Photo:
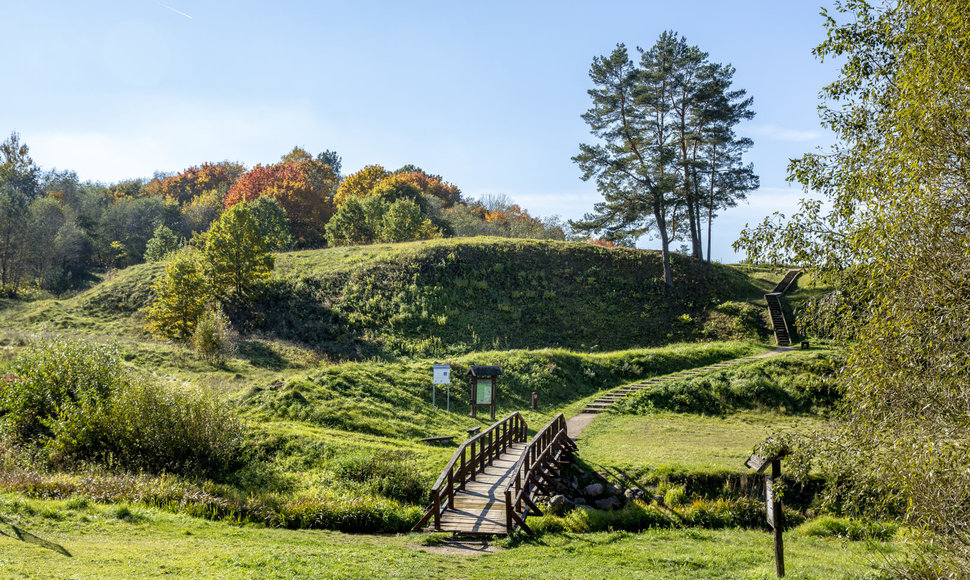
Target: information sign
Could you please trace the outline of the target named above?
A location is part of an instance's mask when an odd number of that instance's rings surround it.
[[[450,384],[450,365],[445,365],[435,364],[433,367],[433,384]]]
[[[492,378],[481,378],[477,380],[476,387],[476,403],[484,405],[491,404],[492,402]]]
[[[765,481],[767,514],[767,522],[773,527],[775,526],[774,509],[773,479],[767,476]]]

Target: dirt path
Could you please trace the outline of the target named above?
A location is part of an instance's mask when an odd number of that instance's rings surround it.
[[[567,433],[570,438],[575,440],[582,431],[591,424],[594,419],[598,416],[598,413],[586,413],[584,412],[567,419]],[[757,355],[735,359],[712,365],[689,370],[697,372],[713,371],[717,367],[722,368],[726,364],[735,364],[743,361],[757,359],[765,358],[788,352],[796,349],[793,347],[778,347],[773,350]]]

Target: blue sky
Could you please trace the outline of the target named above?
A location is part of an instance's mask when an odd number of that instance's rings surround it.
[[[411,162],[458,185],[467,197],[505,193],[535,215],[578,218],[600,199],[593,183],[582,182],[571,158],[590,136],[580,116],[589,107],[587,71],[593,57],[609,53],[618,42],[649,48],[663,30],[676,30],[719,62],[736,66],[735,85],[752,95],[757,116],[737,131],[756,142],[749,156],[761,178],[762,189],[715,221],[714,258],[727,263],[738,259],[729,247],[743,225],[777,210],[790,211],[803,192],[785,182],[787,161],[832,140],[817,124],[818,90],[837,75],[834,63],[817,63],[810,50],[825,37],[818,2],[801,0],[638,2],[396,2],[222,2],[191,0],[49,1],[16,2],[0,0],[4,31],[6,87],[0,96],[0,134],[18,130],[41,167],[76,170],[80,178],[108,182],[227,159],[247,164],[272,163],[297,144],[315,153],[330,148],[342,155],[345,174],[375,162],[392,169]]]

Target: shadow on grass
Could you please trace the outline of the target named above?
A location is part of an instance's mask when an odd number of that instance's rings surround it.
[[[239,342],[238,349],[238,357],[246,359],[253,367],[275,370],[281,370],[287,368],[289,365],[288,361],[264,343],[252,340],[248,340]]]

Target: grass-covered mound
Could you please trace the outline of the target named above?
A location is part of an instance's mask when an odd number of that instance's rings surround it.
[[[538,428],[553,412],[604,389],[620,384],[759,353],[763,348],[751,344],[727,342],[712,342],[594,354],[562,350],[516,351],[491,351],[436,361],[451,364],[453,381],[451,392],[452,413],[434,412],[431,406],[431,360],[404,362],[349,362],[330,366],[318,371],[250,389],[243,397],[245,406],[252,410],[253,416],[265,420],[292,420],[325,427],[391,437],[414,438],[444,434],[462,435],[470,420],[467,416],[469,392],[464,375],[470,364],[500,365],[504,374],[498,380],[498,411],[501,415],[530,408],[532,392],[537,392],[540,410],[534,422]],[[439,385],[437,399],[440,408],[445,406],[445,389]]]
[[[767,284],[733,267],[706,264],[681,255],[674,255],[675,288],[665,291],[659,253],[625,248],[609,249],[585,243],[487,238],[459,238],[284,253],[277,255],[275,272],[253,311],[234,314],[238,329],[342,358],[385,355],[445,356],[484,350],[555,348],[609,351],[703,339],[754,339],[768,337],[763,306],[756,305]],[[0,312],[0,323],[30,331],[78,331],[146,338],[140,310],[151,302],[150,284],[163,273],[163,264],[141,264],[109,275],[97,286],[69,300],[46,300],[9,305]]]
[[[748,409],[777,411],[784,414],[801,413],[826,413],[838,398],[834,380],[836,371],[841,365],[839,358],[832,350],[795,353],[748,362],[704,375],[665,382],[637,393],[616,405],[611,411],[623,414],[650,414],[663,411],[717,415]]]

